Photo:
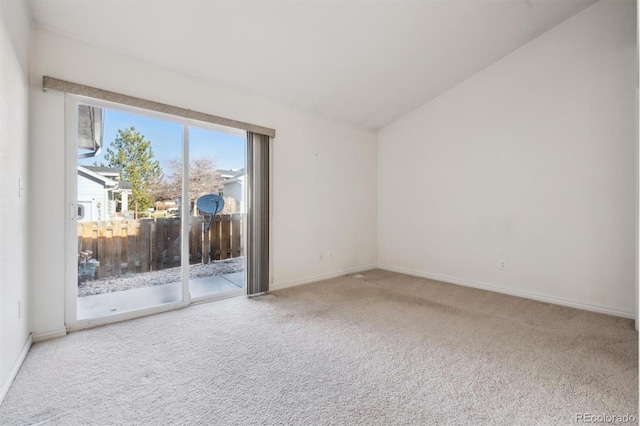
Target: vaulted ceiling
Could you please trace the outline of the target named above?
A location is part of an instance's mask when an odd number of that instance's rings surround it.
[[[260,94],[316,114],[347,124],[376,130],[383,127],[435,97],[595,2],[595,0],[472,0],[378,1],[225,1],[183,0],[29,0],[31,15],[36,25],[224,85]]]

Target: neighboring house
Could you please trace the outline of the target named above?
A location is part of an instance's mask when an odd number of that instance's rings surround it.
[[[237,207],[239,212],[243,212],[243,200],[245,176],[245,169],[231,170],[217,170],[222,180],[221,187],[222,197],[231,197],[236,201]]]
[[[216,170],[216,172],[220,177],[222,181],[227,180],[235,177],[241,174],[244,174],[245,170],[244,168],[242,169],[220,169]]]
[[[90,166],[84,166],[78,165],[78,173],[77,194],[78,204],[84,206],[84,217],[78,220],[79,222],[98,221],[111,219],[116,216],[116,211],[117,203],[121,202],[121,207],[118,211],[128,211],[128,198],[132,191],[130,183],[120,181],[120,173],[118,169],[106,167]]]
[[[215,171],[216,175],[220,179],[220,183],[218,189],[219,195],[228,195],[225,193],[223,194],[224,186],[224,182],[228,181],[237,177],[241,175],[244,175],[245,169],[219,169]]]

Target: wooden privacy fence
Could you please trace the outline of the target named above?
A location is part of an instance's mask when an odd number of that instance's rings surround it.
[[[84,263],[86,257],[80,254],[90,252],[90,258],[99,261],[93,278],[98,278],[158,270],[180,266],[181,244],[181,218],[160,218],[150,219],[92,222],[78,223],[79,266]],[[238,257],[244,255],[241,244],[242,222],[242,214],[219,215],[212,218],[209,229],[205,231],[209,222],[208,217],[198,216],[190,217],[189,246],[189,263],[193,264]]]

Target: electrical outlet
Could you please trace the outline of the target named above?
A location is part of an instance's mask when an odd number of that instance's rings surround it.
[[[331,260],[333,256],[333,252],[332,250],[328,250],[327,253],[327,260]]]
[[[499,261],[499,265],[498,265],[500,270],[507,270],[507,261],[504,259],[500,259]]]
[[[321,262],[324,261],[324,253],[322,252],[320,252],[318,256],[318,260]]]
[[[25,189],[21,178],[18,178],[18,197],[22,199]]]

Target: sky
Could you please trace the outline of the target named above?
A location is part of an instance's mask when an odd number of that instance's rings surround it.
[[[119,129],[123,130],[132,126],[152,143],[152,149],[165,174],[170,174],[169,160],[181,158],[182,150],[182,128],[181,124],[113,110],[105,109],[103,147],[100,156],[78,160],[78,164],[85,165],[91,165],[102,162],[106,163],[103,156],[111,142],[115,140]],[[216,169],[238,169],[244,167],[245,147],[243,137],[190,126],[189,141],[189,158],[211,158]]]

